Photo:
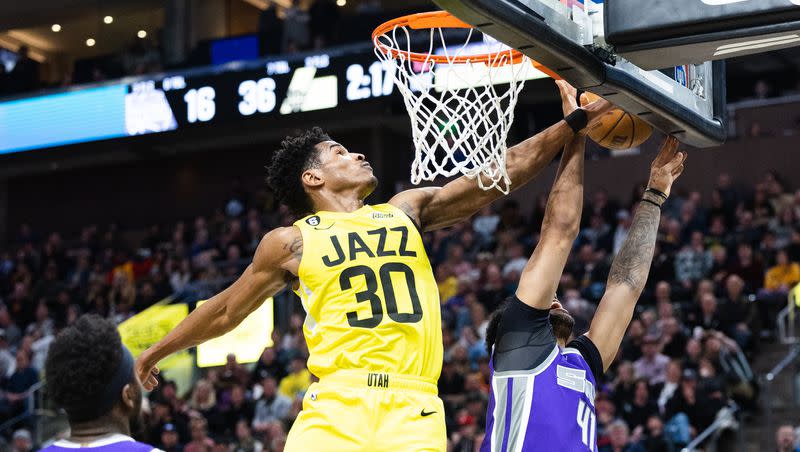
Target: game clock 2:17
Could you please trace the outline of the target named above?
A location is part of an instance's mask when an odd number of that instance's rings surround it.
[[[346,88],[345,96],[348,101],[355,101],[384,96],[388,96],[393,92],[396,67],[390,62],[375,61],[369,65],[365,71],[364,65],[357,63],[349,65],[346,70],[347,87]]]

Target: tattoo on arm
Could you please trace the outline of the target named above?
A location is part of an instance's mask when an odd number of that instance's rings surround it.
[[[646,282],[653,256],[660,217],[660,209],[653,204],[642,202],[637,210],[629,233],[618,254],[613,261],[608,280],[609,285],[614,284],[625,284],[635,291],[641,290]]]
[[[404,201],[397,207],[403,211],[412,221],[417,227],[422,232],[422,226],[418,217],[416,211],[413,206],[411,206],[408,202]]]
[[[302,235],[293,239],[292,243],[285,243],[283,248],[289,250],[298,261],[301,260],[303,252],[303,244]]]

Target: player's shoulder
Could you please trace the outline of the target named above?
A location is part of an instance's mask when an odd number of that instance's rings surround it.
[[[293,225],[294,226],[280,227],[276,228],[270,231],[263,236],[259,244],[259,249],[257,252],[262,250],[269,251],[274,251],[278,249],[288,249],[290,244],[297,241],[302,241],[302,235],[301,231],[298,227]]]
[[[589,370],[596,382],[603,376],[603,368],[602,359],[598,349],[588,336],[584,334],[579,336],[571,341],[562,351],[562,359],[569,363]]]
[[[420,187],[403,191],[393,196],[387,203],[403,211],[411,218],[417,218],[421,210],[433,197],[442,187]]]
[[[295,255],[302,253],[303,239],[300,229],[295,226],[274,228],[263,236],[256,250],[253,261],[256,267],[262,267],[266,268],[278,263],[283,262]]]

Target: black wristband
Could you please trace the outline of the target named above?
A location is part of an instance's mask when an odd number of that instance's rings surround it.
[[[647,188],[646,188],[645,192],[649,192],[654,194],[666,200],[668,199],[668,197],[665,193],[653,188],[649,187]]]
[[[651,200],[644,198],[640,201],[649,203],[661,209],[661,205]]]
[[[581,108],[578,108],[564,118],[565,122],[570,126],[574,133],[578,133],[585,128],[588,124],[588,116],[585,110]]]

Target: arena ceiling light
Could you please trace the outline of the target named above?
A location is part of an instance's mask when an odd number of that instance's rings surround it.
[[[336,3],[338,6],[342,7],[346,5],[346,0],[337,0]]]
[[[142,39],[146,37],[147,36],[147,32],[144,30],[139,30],[137,33],[137,37]]]
[[[103,18],[103,22],[106,24],[110,24],[113,23],[114,19],[112,16],[108,15],[107,15]]]
[[[88,38],[85,42],[86,46],[91,47],[93,47],[96,43],[95,39],[91,38]]]
[[[51,30],[54,32],[60,32],[62,28],[61,25],[56,23],[51,26]]]

